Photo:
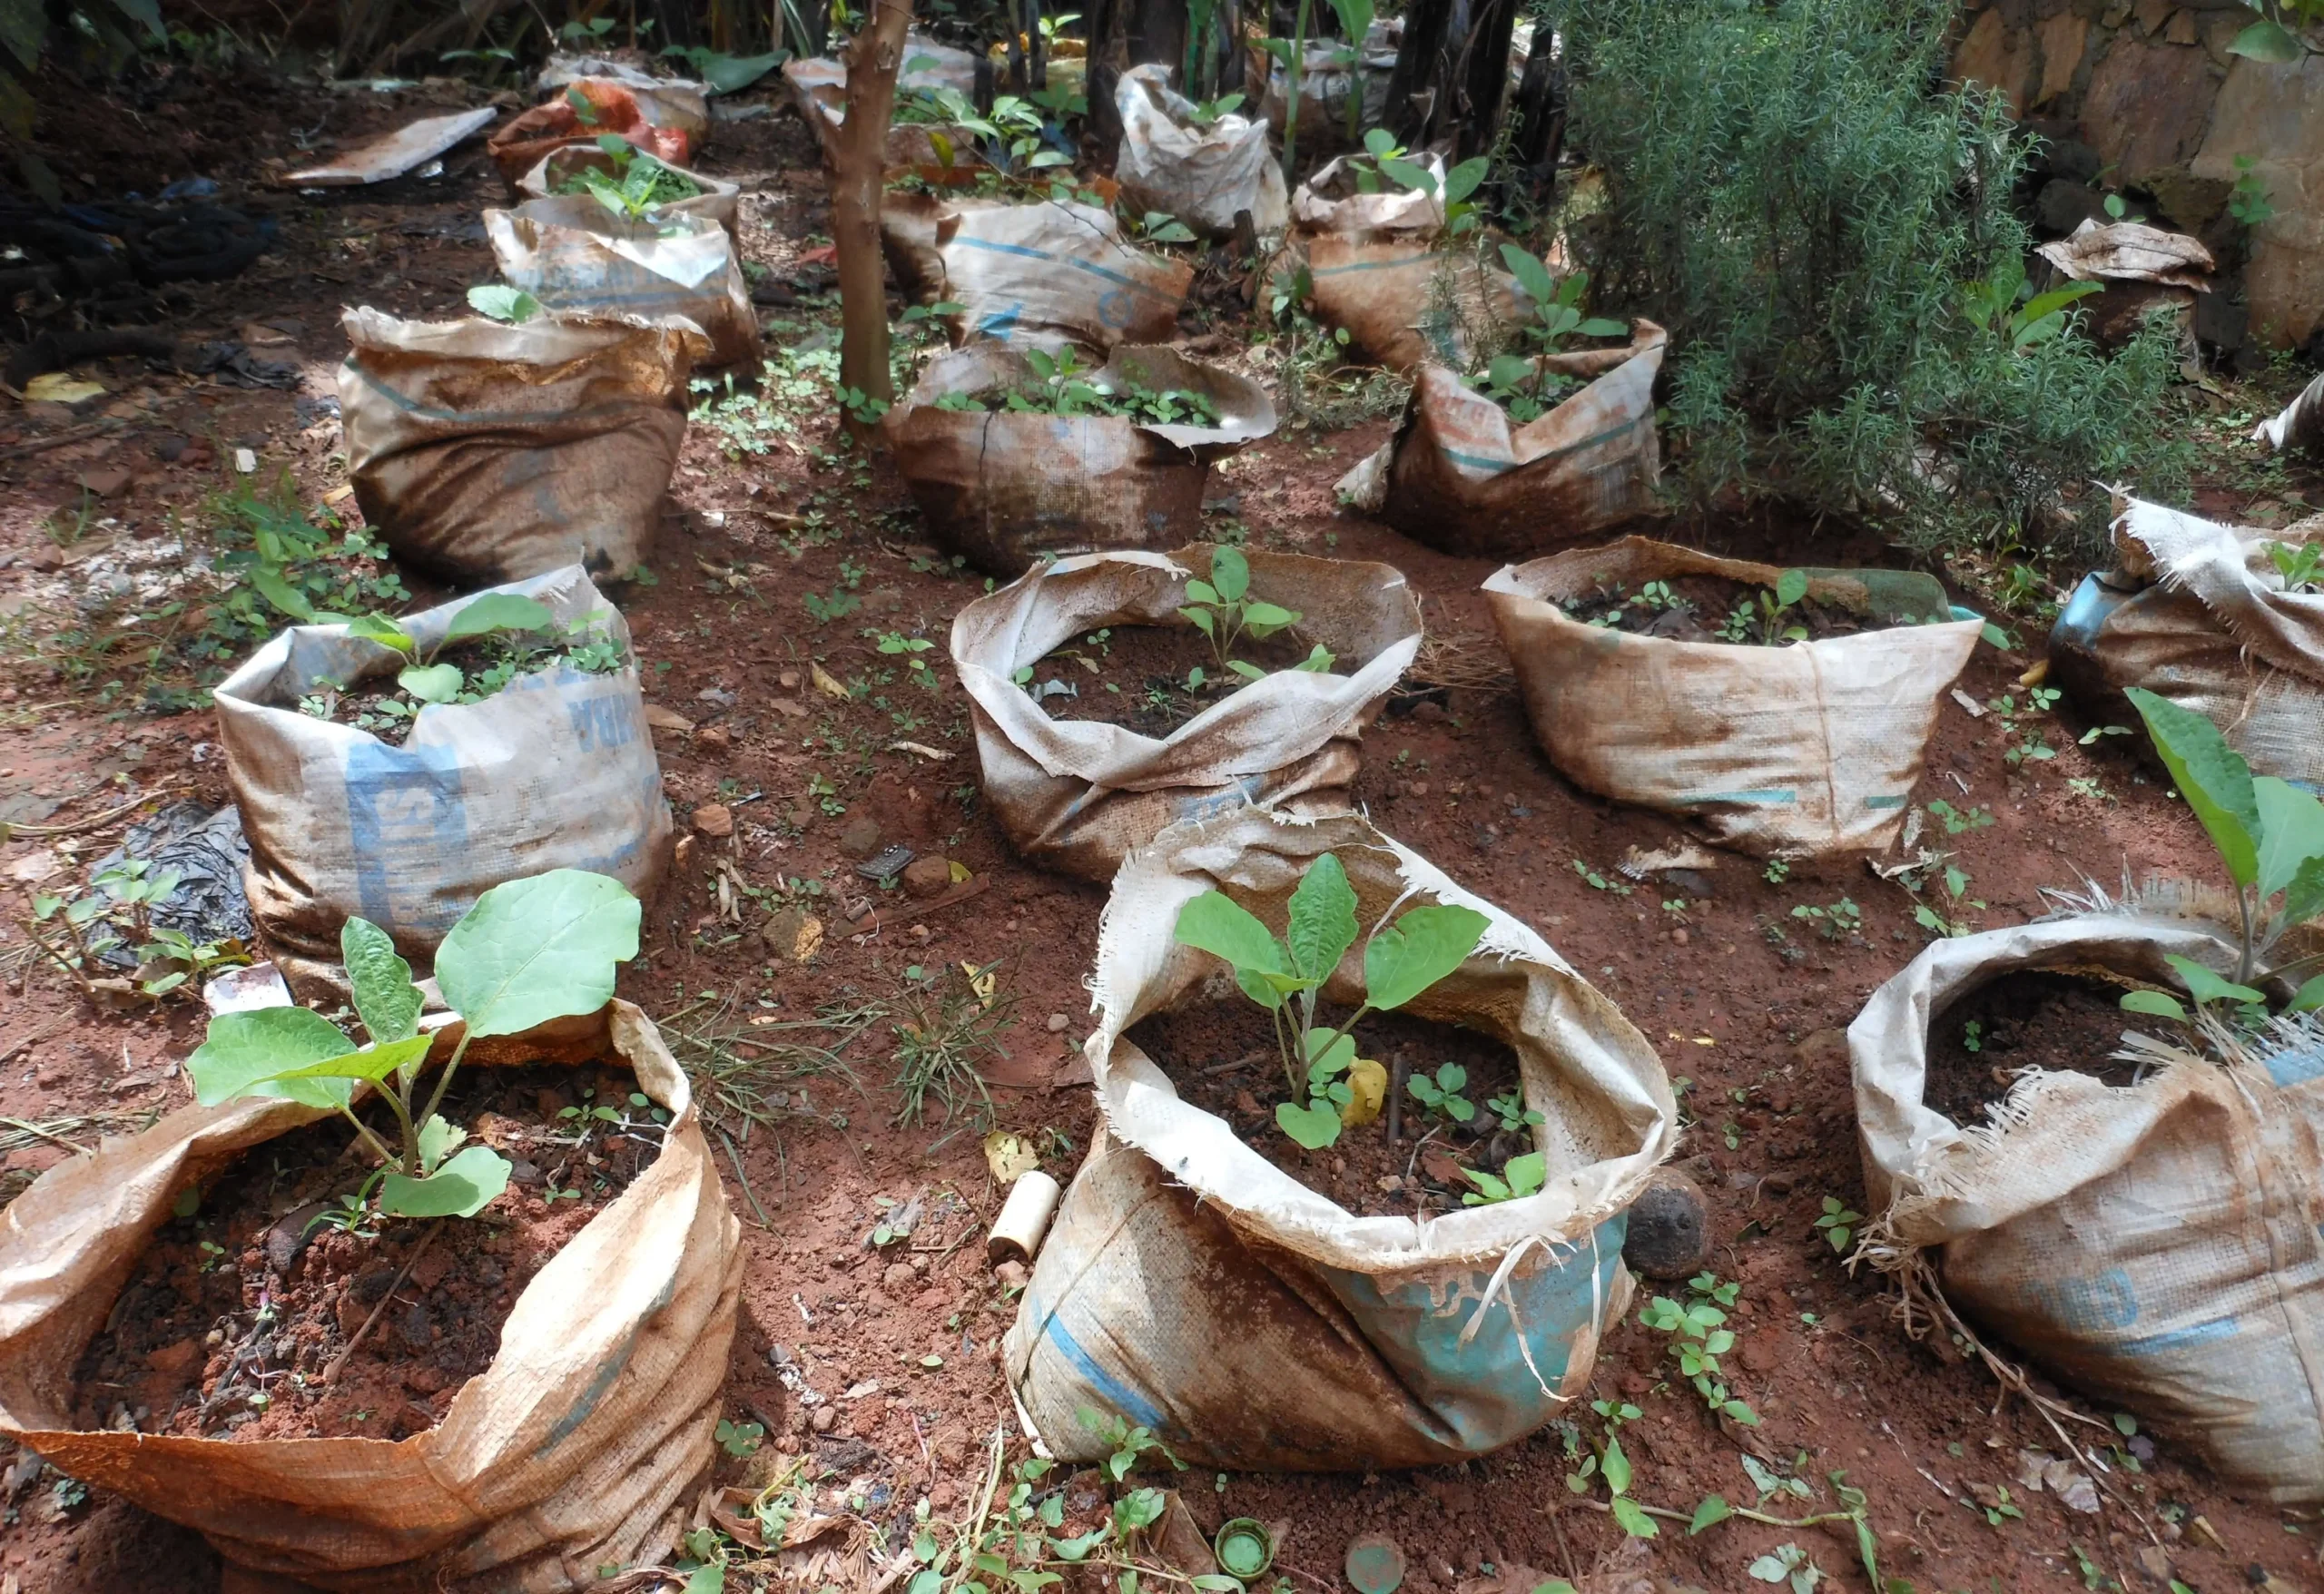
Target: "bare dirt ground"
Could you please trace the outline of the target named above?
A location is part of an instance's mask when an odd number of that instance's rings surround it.
[[[704,1081],[759,1063],[759,1121],[715,1107],[749,1262],[728,1403],[769,1433],[760,1456],[720,1463],[735,1479],[795,1456],[862,1524],[815,1576],[851,1589],[922,1497],[942,1516],[981,1485],[990,1435],[1023,1452],[997,1359],[1014,1305],[985,1263],[980,1226],[998,1210],[975,1100],[897,1122],[894,1017],[923,971],[992,965],[1014,1018],[982,1058],[993,1126],[1025,1133],[1068,1179],[1094,1129],[1087,1088],[1051,1084],[1088,1026],[1083,979],[1105,892],[1019,863],[980,803],[963,694],[905,679],[866,631],[944,641],[951,613],[984,585],[935,556],[891,467],[842,447],[819,377],[690,431],[649,584],[621,591],[654,702],[692,726],[656,733],[668,796],[680,819],[720,803],[732,834],[691,833],[621,992],[660,1019]],[[1812,1482],[1824,1510],[1834,1470],[1866,1494],[1888,1573],[1919,1589],[2156,1589],[2163,1569],[2194,1590],[2318,1588],[2320,1522],[2223,1486],[2167,1432],[2116,1441],[2113,1481],[2141,1510],[2090,1515],[2023,1482],[2024,1451],[2059,1449],[2049,1429],[1945,1344],[1906,1340],[1876,1279],[1847,1274],[1814,1225],[1827,1196],[1864,1206],[1841,1028],[1925,940],[1905,891],[1852,863],[1798,868],[1778,884],[1747,859],[1721,854],[1682,914],[1611,872],[1625,851],[1683,840],[1676,825],[1579,792],[1547,767],[1508,683],[1478,588],[1491,565],[1445,556],[1334,507],[1330,484],[1387,434],[1377,418],[1340,431],[1284,430],[1218,473],[1209,531],[1265,546],[1389,561],[1423,595],[1442,692],[1399,701],[1369,735],[1358,797],[1382,826],[1530,923],[1619,1003],[1688,1085],[1681,1163],[1709,1196],[1715,1272],[1739,1284],[1735,1384],[1765,1419],[1756,1436],[1721,1430],[1663,1363],[1665,1339],[1628,1322],[1609,1333],[1591,1393],[1643,1409],[1623,1432],[1640,1501],[1685,1511],[1708,1492],[1752,1501],[1743,1447]],[[0,411],[1,818],[60,826],[163,792],[227,800],[212,713],[167,695],[184,670],[143,671],[140,650],[207,624],[224,584],[178,585],[238,487],[288,473],[300,502],[352,517],[332,399],[342,305],[449,315],[491,269],[477,214],[507,196],[478,144],[448,156],[442,178],[310,197],[255,185],[262,159],[295,156],[293,132],[351,141],[468,92],[336,94],[251,80],[184,84],[172,98],[50,113],[40,141],[76,198],[208,174],[280,226],[274,250],[237,279],[190,290],[172,329],[297,363],[296,389],[235,388],[122,359],[83,368],[109,389],[83,412]],[[1351,1537],[1386,1532],[1405,1548],[1415,1594],[1501,1588],[1511,1567],[1580,1579],[1621,1545],[1610,1518],[1566,1487],[1566,1442],[1555,1429],[1469,1464],[1400,1475],[1181,1477],[1199,1522],[1247,1515],[1283,1526],[1278,1570],[1300,1589],[1336,1589]],[[1994,823],[1952,839],[1980,928],[2042,913],[2041,889],[2210,868],[2203,838],[2118,736],[2084,747],[2070,713],[2039,721],[2056,758],[2011,767],[2000,717],[1945,707],[1918,797],[1989,812]],[[98,1013],[27,947],[22,915],[120,838],[120,822],[0,847],[0,1117],[48,1130],[15,1136],[5,1194],[81,1146],[191,1100],[180,1064],[200,1035],[194,1005]],[[8,1471],[0,1575],[12,1594],[143,1594],[217,1587],[216,1560],[191,1535],[32,1464]],[[821,241],[825,205],[812,144],[793,120],[721,123],[701,164],[745,186],[744,251],[800,302],[769,309],[779,368],[835,340],[836,309],[797,258]],[[1865,1583],[1844,1538],[1731,1521],[1694,1538],[1672,1521],[1636,1556],[1669,1584],[1740,1590],[1752,1558],[1796,1540],[1845,1589]],[[2237,437],[2291,379],[2288,372],[2189,407],[2221,464],[2203,508],[2292,518],[2313,483],[2261,467]],[[960,862],[980,890],[933,906],[855,877],[865,817],[890,841]],[[1876,539],[1751,526],[1679,528],[1719,551],[1905,564]],[[1960,685],[1979,704],[2013,691],[2043,630],[2022,616],[2016,652],[1982,648]],[[812,913],[826,934],[804,964],[758,934],[785,907]],[[1792,910],[1848,899],[1861,928],[1827,940]],[[884,1251],[868,1242],[887,1209],[921,1198],[921,1227]],[[780,1028],[837,1007],[878,1015],[854,1029]],[[802,600],[812,592],[853,608],[819,624]],[[851,688],[844,700],[818,692],[812,667]]]

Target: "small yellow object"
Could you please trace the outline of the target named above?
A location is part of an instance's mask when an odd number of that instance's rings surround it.
[[[844,702],[850,695],[849,689],[832,676],[819,664],[811,661],[811,674],[813,685],[826,695]]]
[[[971,871],[963,863],[956,859],[948,861],[948,870],[950,880],[955,884],[966,882],[972,878]]]
[[[1389,1078],[1387,1069],[1377,1060],[1359,1058],[1351,1066],[1345,1079],[1352,1090],[1351,1098],[1340,1107],[1343,1127],[1360,1127],[1375,1121],[1383,1111]]]
[[[44,401],[72,405],[103,395],[109,390],[97,382],[74,377],[67,372],[51,372],[31,379],[24,391],[26,401]]]
[[[1039,1168],[1040,1159],[1027,1138],[1016,1133],[996,1130],[985,1136],[982,1145],[990,1170],[996,1182],[1004,1185],[1011,1184],[1023,1174]]]
[[[980,1008],[990,1009],[993,1001],[996,986],[996,976],[989,970],[980,972],[976,965],[963,959],[960,965],[980,1003]]]

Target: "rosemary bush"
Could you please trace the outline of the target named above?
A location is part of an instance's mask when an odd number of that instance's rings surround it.
[[[2185,447],[2162,437],[2161,400],[2177,363],[2171,330],[2156,323],[2110,358],[2063,317],[2051,336],[2027,344],[1979,311],[1976,289],[1998,278],[2012,289],[2030,238],[2009,202],[2027,150],[1998,96],[1943,86],[1955,0],[1566,0],[1577,139],[1608,178],[1611,202],[1590,225],[1600,310],[1636,310],[1672,330],[1670,418],[1684,443],[1675,485],[1699,503],[1729,489],[1786,497],[1813,511],[1885,518],[1922,546],[2008,536],[2088,553],[2099,545],[2107,500],[2090,482],[2133,479],[2145,496],[2170,495],[2184,480]],[[2064,520],[2047,508],[2070,495]]]

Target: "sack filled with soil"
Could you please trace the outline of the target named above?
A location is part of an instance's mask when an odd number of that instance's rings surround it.
[[[548,310],[561,316],[654,321],[683,320],[703,330],[710,349],[696,363],[711,368],[743,366],[754,370],[763,353],[760,330],[732,238],[725,227],[708,216],[674,214],[659,208],[635,218],[615,214],[589,195],[565,195],[524,202],[511,211],[487,209],[482,216],[498,271],[507,282],[531,294]]]
[[[795,110],[816,136],[827,166],[832,162],[846,109],[846,64],[836,57],[799,57],[784,63],[780,72]],[[972,52],[938,43],[917,33],[907,35],[895,89],[899,103],[942,87],[970,97],[975,93],[976,59]],[[891,124],[884,160],[890,167],[906,165],[936,158],[928,140],[928,127],[899,119]],[[965,136],[957,141],[965,145],[970,140]]]
[[[1233,234],[1237,212],[1249,212],[1257,234],[1277,234],[1285,228],[1288,212],[1283,176],[1271,151],[1265,123],[1228,112],[1205,125],[1195,115],[1196,106],[1170,88],[1168,68],[1142,64],[1120,75],[1115,95],[1124,133],[1114,172],[1126,200],[1138,212],[1160,212],[1210,237]]]
[[[1014,577],[1039,554],[1177,546],[1199,534],[1203,494],[1212,464],[1274,430],[1275,413],[1265,389],[1243,376],[1196,362],[1167,347],[1121,346],[1096,369],[1082,368],[1069,348],[1057,355],[986,342],[938,356],[883,423],[898,465],[939,544],[990,574]]]
[[[2113,527],[2119,567],[2085,577],[2060,614],[2048,644],[2053,682],[2099,723],[2136,723],[2123,693],[2132,686],[2148,689],[2213,721],[2256,771],[2311,786],[2324,785],[2324,524],[2276,536],[2259,528],[2230,526],[2142,501],[2124,498]]]
[[[1408,370],[1430,361],[1465,369],[1478,352],[1500,342],[1497,330],[1516,326],[1531,314],[1531,301],[1510,273],[1482,263],[1472,248],[1437,248],[1426,234],[1398,234],[1369,239],[1326,231],[1307,239],[1306,252],[1313,302],[1319,320],[1348,333],[1354,348],[1391,370]]]
[[[1357,241],[1372,241],[1396,236],[1433,236],[1445,226],[1445,211],[1442,196],[1446,174],[1441,154],[1423,151],[1411,163],[1428,174],[1434,186],[1409,187],[1379,180],[1374,172],[1360,176],[1356,162],[1348,156],[1334,157],[1297,187],[1290,202],[1294,233],[1305,238],[1329,233]]]
[[[1351,814],[1309,821],[1248,810],[1173,827],[1128,859],[1113,884],[1092,981],[1098,1024],[1086,1048],[1104,1124],[1098,1143],[1067,1194],[1004,1343],[1005,1368],[1028,1415],[1049,1446],[1065,1461],[1098,1460],[1106,1447],[1078,1419],[1085,1406],[1167,1432],[1190,1463],[1260,1471],[1353,1470],[1441,1464],[1481,1454],[1523,1437],[1575,1405],[1590,1379],[1600,1334],[1624,1313],[1632,1282],[1620,1259],[1629,1208],[1676,1138],[1673,1096],[1653,1048],[1610,1002],[1527,928]],[[1435,940],[1420,920],[1470,916],[1467,940],[1439,948],[1451,972],[1400,1000],[1413,1078],[1456,1085],[1434,1107],[1403,1086],[1396,1144],[1360,1058],[1341,1074],[1367,1094],[1304,1110],[1344,1117],[1335,1143],[1315,1152],[1294,1143],[1283,1123],[1287,1082],[1273,1043],[1239,1074],[1245,1087],[1279,1104],[1273,1117],[1196,1105],[1220,1070],[1239,1061],[1201,1042],[1226,1032],[1214,1021],[1172,1029],[1219,1003],[1254,1007],[1222,959],[1177,940],[1189,933],[1179,916],[1214,889],[1281,937],[1295,889],[1336,858],[1347,902],[1344,953],[1322,950],[1331,968],[1317,1011],[1335,1024],[1360,1002],[1390,1001],[1379,930],[1386,923],[1407,951]],[[1485,1141],[1445,1138],[1421,1125],[1444,1117],[1459,1085],[1437,1060],[1465,1046],[1506,1058],[1503,1095],[1486,1109],[1517,1125],[1490,1173]],[[1400,1169],[1452,1145],[1479,1201],[1449,1196],[1422,1219],[1408,1195],[1383,1196],[1378,1180],[1352,1181],[1333,1170],[1387,1158]],[[1355,1051],[1385,1045],[1376,1019],[1349,1028]]]
[[[369,308],[348,311],[343,320],[351,349],[338,375],[350,474],[366,519],[396,554],[468,586],[521,579],[577,563],[597,576],[625,576],[652,556],[664,497],[685,428],[687,379],[708,340],[692,325],[538,318],[514,326],[474,318],[450,322],[405,321]]]
[[[569,196],[588,197],[588,175],[594,173],[617,190],[635,168],[635,157],[626,160],[594,143],[563,146],[546,156],[517,182],[517,192],[527,201]],[[740,259],[738,212],[740,186],[704,172],[664,163],[663,170],[694,192],[668,198],[654,196],[660,213],[697,217],[715,222],[726,231]]]
[[[273,638],[215,689],[221,739],[251,855],[245,882],[253,919],[294,989],[335,989],[341,930],[351,914],[386,929],[404,956],[422,961],[486,889],[553,867],[581,868],[613,876],[643,898],[651,895],[665,865],[672,827],[625,621],[577,567],[448,603],[396,622],[415,645],[411,653],[332,625],[293,626]],[[464,610],[500,599],[528,599],[547,609],[556,629],[522,637],[552,644],[495,686],[497,657],[447,645]],[[418,654],[438,664],[469,658],[459,686],[433,702],[399,688]],[[500,640],[487,635],[465,645],[495,650]]]
[[[1692,819],[1718,842],[1758,856],[1802,856],[1886,847],[1902,824],[1942,700],[1981,636],[1981,620],[1955,618],[1941,585],[1925,574],[1873,570],[1785,570],[1635,537],[1502,568],[1483,586],[1541,747],[1565,776],[1597,794]]]
[[[245,1235],[200,1204],[241,1179],[247,1153],[293,1143],[302,1131],[352,1136],[333,1110],[281,1099],[244,1099],[173,1112],[148,1131],[56,1166],[10,1205],[0,1253],[0,1429],[59,1468],[204,1534],[231,1563],[338,1590],[552,1591],[586,1587],[598,1567],[654,1560],[675,1549],[711,1460],[743,1274],[738,1224],[728,1209],[684,1075],[640,1010],[616,999],[602,1014],[472,1047],[462,1071],[487,1088],[497,1061],[606,1065],[667,1120],[653,1158],[522,1284],[502,1280],[510,1304],[486,1367],[463,1383],[419,1376],[405,1388],[438,1387],[423,1409],[323,1414],[305,1437],[271,1413],[201,1438],[166,1429],[228,1425],[166,1399],[138,1422],[143,1384],[105,1407],[135,1431],[83,1422],[74,1404],[76,1368],[176,1296],[141,1272],[148,1250],[195,1227],[225,1239],[207,1270],[176,1269],[237,1336],[231,1353],[190,1338],[137,1369],[159,1396],[172,1379],[224,1384],[230,1363],[243,1363],[233,1407],[246,1412],[249,1388],[271,1384],[291,1406],[291,1371],[319,1368],[346,1347],[351,1330],[303,1338],[313,1256],[350,1238],[322,1228],[281,1269],[273,1255],[301,1240],[298,1225],[266,1214],[266,1179],[254,1181],[255,1228]],[[372,1381],[435,1365],[416,1348],[423,1339],[480,1336],[414,1286],[348,1357],[346,1371]],[[471,1224],[512,1249],[563,1204],[515,1183]],[[364,1244],[377,1255],[428,1266],[427,1257],[382,1239]],[[520,1273],[535,1257],[508,1255],[499,1264]],[[133,1310],[116,1311],[126,1284],[137,1291]]]
[[[2172,954],[2232,978],[2238,959],[2231,932],[2142,903],[1935,942],[1873,995],[1847,1032],[1870,1211],[1868,1259],[1925,1289],[1931,1266],[1947,1301],[1972,1323],[2084,1392],[2193,1445],[2220,1473],[2287,1504],[2324,1501],[2324,1394],[2314,1347],[2324,1343],[2324,1251],[2314,1216],[2324,1204],[2324,1041],[2312,1028],[2264,1029],[2225,1057],[2122,1058],[2126,1030],[2159,1035],[2177,1027],[2119,1009],[2124,989],[2186,990]]]
[[[1029,861],[1089,880],[1108,880],[1128,851],[1175,822],[1249,803],[1307,812],[1344,810],[1360,763],[1360,737],[1417,653],[1423,633],[1419,607],[1402,574],[1384,565],[1249,552],[1246,600],[1269,602],[1299,617],[1285,633],[1304,654],[1319,644],[1334,655],[1330,669],[1276,668],[1213,701],[1194,718],[1157,737],[1104,720],[1057,719],[1030,693],[1039,664],[1062,644],[1101,631],[1144,625],[1196,634],[1180,612],[1194,601],[1188,584],[1226,578],[1216,548],[1193,545],[1168,555],[1132,552],[1081,555],[1038,566],[1010,586],[970,603],[956,615],[950,636],[951,662],[971,700],[985,797],[1012,843]],[[1137,697],[1137,683],[1120,696],[1126,718]]]
[[[1520,424],[1505,406],[1440,364],[1423,365],[1396,434],[1340,484],[1343,496],[1426,545],[1466,556],[1531,556],[1567,547],[1618,525],[1658,512],[1659,452],[1652,394],[1667,337],[1661,328],[1640,321],[1627,348],[1551,354],[1531,363],[1551,392],[1553,407]]]
[[[615,135],[674,165],[684,166],[694,152],[699,133],[706,125],[706,110],[699,125],[689,131],[687,109],[608,78],[578,78],[556,87],[556,97],[519,114],[488,138],[487,151],[505,181],[514,190],[522,177],[553,151],[571,144],[593,144],[604,135]]]
[[[1400,45],[1404,19],[1394,17],[1374,21],[1366,34],[1359,68],[1352,71],[1345,43],[1336,40],[1312,40],[1305,45],[1298,90],[1297,150],[1305,157],[1342,152],[1356,143],[1348,120],[1349,100],[1360,91],[1356,127],[1364,130],[1382,125],[1388,114],[1387,95]],[[1257,105],[1257,115],[1279,146],[1286,131],[1291,98],[1286,62],[1274,58],[1254,42],[1246,49],[1246,93]]]
[[[942,212],[936,220],[936,249],[942,269],[941,300],[962,307],[944,319],[955,345],[981,337],[1050,349],[1067,343],[1093,352],[1128,344],[1162,344],[1176,337],[1177,313],[1192,280],[1193,267],[1185,261],[1147,253],[1123,242],[1113,211],[1073,202],[960,205]]]

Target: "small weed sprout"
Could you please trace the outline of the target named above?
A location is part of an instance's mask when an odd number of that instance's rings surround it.
[[[1809,581],[1802,569],[1788,569],[1780,573],[1774,591],[1763,590],[1733,611],[1716,632],[1720,642],[1773,646],[1808,638],[1807,627],[1786,619],[1805,600]]]
[[[1487,1107],[1494,1116],[1502,1133],[1517,1134],[1526,1128],[1541,1126],[1546,1121],[1542,1114],[1525,1106],[1520,1090],[1512,1086],[1505,1094],[1488,1099]]]
[[[1704,1273],[1688,1280],[1689,1297],[1684,1304],[1668,1296],[1656,1296],[1640,1314],[1641,1325],[1671,1336],[1669,1348],[1682,1375],[1690,1382],[1711,1411],[1745,1425],[1757,1425],[1759,1420],[1748,1403],[1733,1397],[1721,1377],[1720,1357],[1734,1346],[1736,1335],[1724,1325],[1739,1292],[1739,1284],[1720,1281],[1715,1274]]]
[[[1466,1069],[1461,1065],[1447,1062],[1437,1068],[1433,1077],[1425,1073],[1416,1073],[1407,1080],[1407,1091],[1430,1114],[1451,1122],[1466,1124],[1473,1120],[1477,1108],[1462,1094],[1467,1083]]]
[[[1301,613],[1251,597],[1248,559],[1237,549],[1223,546],[1213,549],[1209,580],[1191,579],[1187,583],[1187,604],[1177,611],[1181,616],[1200,629],[1212,644],[1218,666],[1247,680],[1261,679],[1265,673],[1256,666],[1231,657],[1232,650],[1245,635],[1260,641],[1300,622]]]
[[[1795,1543],[1786,1542],[1774,1551],[1757,1558],[1748,1568],[1748,1575],[1755,1580],[1770,1584],[1787,1585],[1791,1594],[1813,1594],[1827,1577],[1808,1555]]]
[[[1864,1215],[1848,1207],[1838,1198],[1827,1196],[1822,1198],[1820,1215],[1814,1220],[1814,1229],[1822,1234],[1835,1253],[1845,1256]]]
[[[1825,940],[1837,941],[1860,933],[1862,920],[1861,909],[1848,898],[1844,896],[1837,901],[1824,906],[1802,905],[1793,907],[1792,917],[1810,922]]]
[[[2295,546],[2270,540],[2264,546],[2281,578],[2283,590],[2289,593],[2313,592],[2324,582],[2324,544],[2308,543]]]
[[[1769,884],[1781,885],[1788,880],[1791,871],[1791,862],[1785,858],[1777,857],[1768,860],[1762,876]]]
[[[722,1418],[715,1426],[714,1436],[715,1441],[729,1456],[740,1459],[754,1454],[762,1444],[764,1434],[763,1425],[755,1422],[739,1423]]]

